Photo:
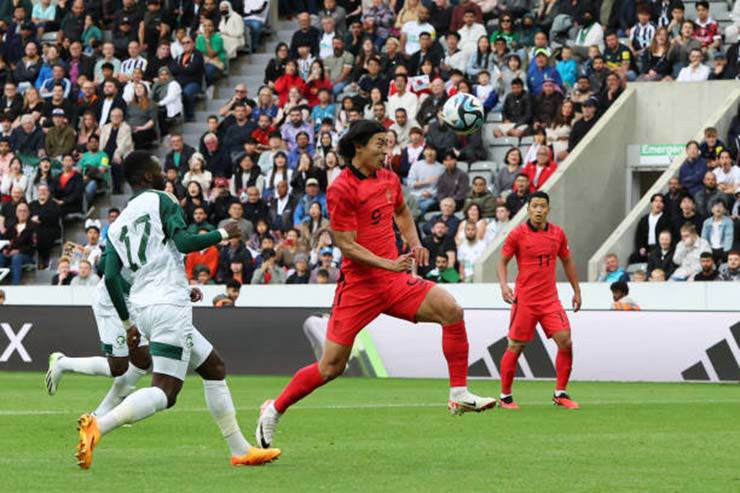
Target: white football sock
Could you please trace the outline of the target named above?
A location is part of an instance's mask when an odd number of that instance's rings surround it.
[[[57,368],[62,372],[71,372],[92,375],[101,375],[111,377],[110,367],[107,358],[103,357],[69,357],[63,356],[57,362]]]
[[[116,377],[108,393],[93,413],[96,417],[100,418],[109,412],[118,405],[129,395],[134,391],[139,380],[148,373],[147,370],[140,369],[133,364],[129,364],[127,372],[120,376]]]
[[[450,399],[457,399],[461,398],[467,394],[468,390],[466,386],[462,387],[451,387],[450,390]]]
[[[223,436],[226,440],[232,456],[243,456],[249,450],[250,446],[240,430],[239,426],[236,419],[236,413],[228,386],[225,380],[203,380],[204,390],[206,403]]]
[[[167,397],[163,390],[157,387],[148,387],[137,390],[127,397],[116,407],[109,412],[104,416],[98,419],[98,423],[101,434],[105,434],[125,424],[129,424],[146,418],[167,408]]]

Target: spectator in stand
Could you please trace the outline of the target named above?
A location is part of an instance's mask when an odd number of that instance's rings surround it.
[[[302,153],[299,158],[298,166],[294,173],[290,184],[293,191],[297,195],[305,192],[309,180],[313,180],[318,183],[320,191],[324,193],[327,187],[326,170],[316,167],[309,153]]]
[[[476,225],[478,239],[482,241],[485,237],[486,231],[488,224],[488,220],[482,217],[480,207],[476,204],[471,203],[464,211],[463,222],[462,220],[454,237],[456,245],[460,245],[464,241],[465,235],[465,228],[467,224],[472,223]]]
[[[51,285],[56,286],[65,286],[69,285],[75,276],[75,273],[71,271],[70,265],[70,261],[68,257],[61,257],[58,262],[57,269],[57,273],[53,276],[51,281]]]
[[[451,265],[447,256],[443,254],[435,256],[435,267],[427,273],[424,278],[436,283],[460,283],[460,278],[459,274]]]
[[[674,176],[669,179],[668,186],[668,190],[663,197],[665,206],[664,208],[668,214],[674,224],[681,212],[680,205],[681,200],[685,194],[682,190],[679,182],[678,177]]]
[[[203,55],[206,84],[207,88],[211,88],[223,75],[227,67],[228,60],[223,39],[220,33],[215,30],[214,20],[204,18],[201,24],[202,31],[196,39],[196,49]]]
[[[506,197],[505,204],[511,212],[511,217],[515,216],[520,209],[528,202],[530,194],[530,180],[528,175],[524,173],[519,173],[514,181],[513,192],[508,194]]]
[[[244,276],[245,282],[242,284],[249,284],[253,270],[253,261],[252,256],[243,241],[239,238],[231,238],[223,245],[219,246],[219,264],[217,278],[220,283],[224,282],[233,277],[233,271],[230,269],[232,264],[238,262],[242,263],[244,268]]]
[[[694,39],[701,43],[701,51],[711,57],[716,50],[720,49],[721,43],[721,36],[718,25],[709,15],[709,1],[698,1],[695,5],[697,16],[695,23]]]
[[[418,110],[418,99],[417,95],[407,89],[408,77],[403,74],[398,74],[394,80],[394,87],[397,88],[395,93],[388,98],[388,103],[386,107],[388,119],[396,119],[396,110],[400,108],[404,108],[407,114],[416,115]]]
[[[458,247],[457,252],[457,257],[459,264],[459,271],[460,277],[465,283],[473,282],[474,269],[474,265],[480,258],[486,247],[485,242],[478,237],[477,226],[475,222],[468,221],[464,223],[464,239]]]
[[[314,130],[312,125],[308,122],[303,120],[302,112],[300,108],[292,108],[289,113],[289,121],[282,125],[281,133],[283,140],[287,143],[288,151],[293,151],[297,146],[298,135],[305,132],[308,137],[308,144],[312,143],[314,139]]]
[[[254,232],[254,227],[252,223],[244,218],[244,207],[241,202],[235,201],[230,204],[228,211],[228,218],[225,219],[219,222],[218,228],[222,228],[226,224],[230,222],[235,222],[239,228],[242,241],[247,242]]]
[[[310,279],[311,274],[309,270],[308,257],[305,253],[300,253],[295,256],[294,261],[295,268],[292,273],[288,277],[285,284],[308,284]]]
[[[719,270],[719,279],[725,281],[740,281],[740,251],[737,250],[729,251],[727,263],[721,266]]]
[[[687,157],[679,171],[679,181],[682,187],[688,190],[693,197],[702,189],[703,180],[708,170],[706,160],[700,156],[700,150],[698,142],[692,140],[687,143],[686,148]]]
[[[310,46],[310,51],[313,56],[318,56],[319,52],[319,47],[321,35],[321,31],[315,27],[311,26],[310,16],[309,12],[301,12],[297,14],[298,30],[295,31],[292,37],[290,45],[290,55],[294,58],[298,56],[298,46],[305,45]]]
[[[548,127],[554,122],[564,98],[560,89],[553,80],[546,78],[542,84],[542,90],[539,95],[535,98],[533,110],[534,125],[535,129]]]
[[[30,181],[29,176],[24,175],[21,162],[18,158],[14,158],[10,163],[9,171],[2,179],[0,183],[0,191],[5,199],[12,194],[14,190],[18,190],[23,198],[26,196],[30,187]]]
[[[435,258],[439,256],[444,256],[448,261],[448,265],[453,266],[456,264],[456,245],[452,235],[449,230],[447,223],[442,218],[438,218],[433,223],[431,229],[431,233],[426,236],[422,242],[423,246],[429,250],[430,258]],[[430,266],[420,266],[419,275],[424,275],[430,270]]]
[[[189,161],[189,170],[183,178],[182,183],[185,186],[192,182],[198,183],[205,196],[209,196],[211,185],[213,178],[211,172],[205,169],[205,159],[202,154],[196,152],[191,157]]]
[[[0,268],[9,267],[11,272],[11,281],[13,285],[19,285],[21,280],[24,265],[34,263],[33,257],[35,253],[35,225],[30,219],[30,215],[29,206],[24,203],[19,203],[15,210],[16,217],[15,224],[7,229],[3,235],[3,239],[8,240],[9,244],[4,247],[0,253]]]
[[[245,194],[248,188],[255,187],[259,192],[261,196],[264,188],[265,181],[264,177],[260,174],[260,169],[254,162],[250,155],[245,155],[239,162],[239,167],[230,183],[230,191],[232,196],[236,197],[240,197]]]
[[[499,139],[505,135],[521,138],[529,128],[532,123],[533,110],[533,106],[531,98],[528,92],[524,90],[524,84],[521,79],[515,78],[511,83],[511,92],[505,97],[503,105],[503,123],[494,128],[494,136]]]
[[[411,128],[418,128],[418,124],[414,124],[413,122],[409,122],[406,109],[404,108],[399,108],[395,110],[395,122],[388,128],[396,133],[398,144],[402,147],[406,147],[410,142]],[[418,136],[422,136],[421,132],[419,132]]]
[[[599,275],[597,279],[598,282],[607,282],[611,283],[619,281],[627,282],[629,280],[629,276],[619,264],[618,256],[614,253],[610,253],[606,255],[604,263],[604,270]]]
[[[497,204],[497,197],[488,189],[486,179],[481,176],[476,176],[472,181],[472,185],[464,203],[464,208],[467,209],[470,204],[474,203],[478,205],[482,212],[482,216],[485,218],[490,218],[494,217]],[[511,190],[513,183],[507,189]]]
[[[724,194],[730,197],[734,195],[737,190],[740,190],[740,167],[733,165],[732,158],[730,151],[726,149],[722,149],[718,154],[717,165],[713,170],[716,180],[718,189]]]
[[[312,244],[316,239],[319,233],[329,227],[329,222],[323,215],[324,207],[317,201],[310,204],[308,208],[308,212],[304,218],[299,222],[294,219],[294,225],[300,228],[300,235],[303,240],[309,244]]]
[[[172,77],[169,66],[164,66],[159,69],[158,73],[159,79],[152,85],[152,99],[158,106],[158,119],[160,131],[162,135],[167,135],[176,122],[182,117],[183,111],[183,106],[182,89],[178,81]]]
[[[187,276],[191,284],[195,284],[196,280],[196,270],[200,267],[205,266],[210,274],[209,278],[212,278],[217,272],[219,261],[219,252],[215,245],[199,251],[192,252],[186,255],[185,262],[185,268]],[[205,228],[201,228],[197,233],[206,233],[209,231]]]
[[[668,59],[668,55],[670,48],[670,41],[668,32],[665,27],[659,27],[657,30],[649,47],[644,50],[640,58],[641,74],[639,80],[652,81],[668,81],[672,80],[672,69],[671,64]]]
[[[55,203],[59,206],[63,217],[75,213],[81,213],[83,210],[83,204],[84,188],[82,175],[74,169],[75,160],[71,155],[65,155],[62,160],[62,172],[57,177],[53,187]]]
[[[709,67],[703,64],[703,55],[702,50],[698,48],[693,48],[689,54],[689,64],[681,69],[676,80],[680,82],[691,82],[704,81],[708,80],[710,73]]]
[[[170,40],[163,40],[158,43],[155,54],[149,57],[144,76],[144,79],[148,81],[157,80],[161,68],[166,67],[170,67],[174,61],[171,51]]]
[[[454,199],[447,197],[440,202],[440,213],[434,216],[425,224],[423,229],[426,234],[431,234],[431,226],[441,219],[447,226],[447,236],[453,239],[461,220],[455,215],[455,203]]]
[[[606,76],[605,84],[603,88],[599,101],[599,107],[602,114],[606,112],[619,97],[625,89],[624,79],[616,72],[612,72]]]
[[[139,82],[134,84],[134,94],[132,102],[128,105],[128,118],[127,122],[130,126],[135,150],[148,148],[153,144],[157,137],[156,124],[158,116],[157,110],[149,96],[149,90],[145,84]]]
[[[712,253],[706,252],[700,253],[699,264],[701,270],[688,279],[691,281],[706,282],[719,280],[719,272],[715,267],[715,262]]]
[[[277,261],[278,265],[289,270],[294,268],[295,258],[297,255],[305,253],[304,243],[300,241],[300,233],[297,229],[291,228],[286,231],[282,240],[276,247]],[[264,221],[266,227],[268,222]]]
[[[88,206],[92,204],[96,195],[98,190],[103,188],[107,185],[109,178],[109,160],[107,154],[99,149],[99,139],[96,135],[92,135],[88,140],[87,145],[87,150],[81,157],[77,164],[82,173],[85,190],[85,195]]]
[[[171,150],[165,157],[164,169],[175,169],[182,178],[189,169],[189,162],[192,156],[196,151],[192,146],[184,143],[183,136],[180,134],[172,134],[170,137],[170,146]]]
[[[282,268],[278,267],[275,261],[276,257],[275,251],[272,249],[266,249],[261,252],[262,264],[254,272],[251,282],[251,284],[285,284],[287,276]]]
[[[701,231],[703,226],[704,216],[696,211],[696,203],[693,197],[686,193],[681,199],[679,206],[679,213],[672,221],[674,226],[673,235],[674,238],[678,238],[681,236],[680,231],[681,227],[686,223],[690,223],[695,226],[696,231]]]
[[[236,161],[243,152],[245,142],[250,138],[252,134],[257,128],[257,124],[249,119],[251,112],[251,106],[247,104],[235,104],[234,111],[235,122],[227,127],[223,140],[223,147],[228,156],[232,161]]]
[[[727,203],[730,201],[731,197],[727,196],[721,192],[717,186],[717,182],[715,174],[711,171],[707,171],[704,176],[703,183],[704,186],[694,196],[698,212],[705,217],[708,217],[712,215],[712,207],[716,200],[721,200]]]
[[[484,241],[488,246],[497,238],[505,233],[509,224],[511,215],[508,207],[504,204],[500,204],[496,206],[495,217],[489,220],[484,237]]]
[[[673,257],[675,252],[675,248],[672,241],[673,237],[670,231],[664,230],[659,233],[658,238],[658,244],[653,247],[648,255],[647,266],[647,271],[650,276],[654,270],[659,269],[663,272],[663,276],[670,276],[675,268],[673,261]]]
[[[606,31],[605,38],[605,46],[603,56],[606,63],[606,67],[616,74],[620,77],[624,77],[630,81],[634,81],[637,76],[634,56],[628,47],[623,44],[619,40],[618,33],[614,30]]]
[[[45,156],[44,144],[45,136],[44,131],[38,126],[32,114],[25,114],[20,117],[21,125],[12,132],[10,139],[11,147],[14,155],[24,162],[32,163]]]
[[[718,133],[715,127],[708,127],[704,129],[704,139],[700,144],[699,148],[702,157],[707,160],[708,166],[710,168],[715,168],[719,153],[725,146],[724,142],[718,139]]]
[[[16,218],[16,208],[19,204],[24,202],[24,197],[23,190],[17,187],[12,189],[10,196],[10,200],[3,202],[0,208],[0,234],[5,234],[9,228],[10,228],[15,224]]]
[[[420,210],[422,215],[429,211],[437,208],[439,203],[437,196],[437,187],[439,178],[445,171],[445,167],[437,161],[437,152],[433,147],[427,146],[423,152],[424,159],[417,161],[411,165],[407,179],[408,186],[412,189],[411,194],[418,200]]]
[[[273,161],[267,174],[268,177],[265,184],[264,193],[265,197],[269,199],[275,192],[275,186],[280,181],[286,181],[288,184],[288,193],[292,193],[289,185],[292,180],[293,172],[288,166],[287,154],[282,150],[277,150],[274,154]],[[266,154],[264,152],[260,159],[262,162],[262,157]],[[265,169],[260,166],[261,169]]]
[[[93,271],[93,266],[90,261],[84,259],[79,262],[77,275],[71,280],[70,285],[73,286],[84,286],[93,287],[97,285],[100,279]]]
[[[259,44],[265,24],[267,23],[267,19],[270,9],[270,0],[245,0],[243,3],[243,18],[245,29],[244,35],[249,37],[249,46],[252,53],[256,50]]]
[[[629,288],[626,281],[615,281],[610,286],[610,290],[612,293],[613,299],[612,310],[621,311],[639,311],[640,308],[636,302],[629,297]]]
[[[116,82],[112,80],[107,80],[102,83],[103,89],[103,98],[100,103],[99,121],[98,122],[99,126],[101,127],[110,122],[112,113],[114,109],[119,109],[125,113],[127,106],[125,102],[119,93],[119,90]]]
[[[119,108],[115,108],[111,110],[111,121],[102,127],[100,145],[104,152],[110,157],[111,167],[111,173],[113,185],[113,194],[119,194],[123,193],[122,186],[122,165],[123,161],[128,154],[134,150],[131,128],[124,120],[124,112]]]
[[[538,191],[557,169],[557,164],[552,158],[550,147],[542,146],[537,150],[536,161],[528,163],[523,167],[521,173],[527,175],[529,179],[530,192]]]
[[[677,244],[673,260],[675,265],[678,266],[669,278],[674,281],[683,281],[690,278],[702,270],[700,263],[700,257],[702,253],[707,253],[711,256],[711,247],[708,242],[699,236],[693,224],[688,223],[680,227],[681,240]]]
[[[535,59],[535,63],[531,65],[527,75],[527,85],[533,96],[539,96],[542,89],[543,84],[545,80],[550,80],[559,87],[562,87],[562,80],[559,74],[555,68],[548,65],[549,59],[549,50],[545,49],[538,49],[534,51]]]
[[[38,253],[38,268],[41,270],[46,269],[49,264],[50,253],[56,241],[61,239],[61,211],[59,207],[51,198],[49,186],[45,184],[38,185],[38,199],[30,203],[30,209],[31,221],[34,225],[36,233],[36,246]]]
[[[176,58],[175,62],[171,68],[172,74],[182,89],[183,100],[185,112],[186,121],[194,121],[195,104],[197,95],[202,92],[201,81],[205,70],[204,65],[204,58],[200,51],[196,50],[192,38],[186,35],[181,42],[184,50],[182,54]]]
[[[665,205],[662,194],[658,193],[652,195],[650,203],[650,212],[641,218],[637,226],[634,239],[635,249],[629,259],[629,263],[638,263],[645,262],[648,258],[649,253],[654,250],[658,243],[658,238],[661,232],[666,231],[670,232],[673,228],[669,214],[664,209]]]
[[[192,222],[188,225],[187,231],[193,234],[198,234],[200,230],[206,230],[207,233],[216,229],[212,224],[208,222],[208,215],[205,208],[201,206],[196,206],[198,207],[194,207],[192,214]]]
[[[267,205],[261,197],[259,190],[255,187],[248,187],[246,191],[247,200],[244,204],[244,218],[251,222],[254,226],[259,219],[267,219],[269,214]]]
[[[65,77],[65,67],[60,63],[53,65],[52,72],[49,77],[40,83],[38,88],[41,97],[47,100],[51,99],[53,86],[60,85],[63,87],[63,98],[68,99],[71,93],[72,85],[69,79]]]
[[[671,46],[668,53],[668,60],[673,68],[673,76],[677,77],[681,70],[688,64],[690,53],[695,49],[701,49],[701,43],[694,38],[694,28],[695,24],[690,20],[686,20],[682,22],[680,36],[674,36],[671,42]]]
[[[220,2],[219,6],[220,14],[220,21],[218,25],[218,31],[223,41],[224,50],[229,60],[236,58],[238,49],[244,47],[245,43],[245,26],[246,22],[240,14],[235,13],[230,2],[225,0]],[[257,48],[258,42],[253,45],[253,50]]]
[[[333,248],[329,246],[321,248],[320,255],[320,262],[313,269],[310,276],[309,283],[314,284],[321,283],[318,279],[320,270],[323,270],[328,274],[328,283],[334,284],[338,281],[340,274],[339,269],[333,265]]]
[[[712,202],[711,209],[711,216],[706,219],[703,224],[701,236],[705,240],[710,244],[715,261],[719,265],[726,261],[729,253],[732,250],[734,238],[734,228],[733,221],[726,214],[725,202],[720,199],[716,199]]]

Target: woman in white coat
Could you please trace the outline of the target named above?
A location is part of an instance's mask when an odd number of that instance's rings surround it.
[[[224,0],[220,4],[220,9],[221,19],[218,26],[218,30],[223,40],[225,50],[229,59],[234,59],[237,55],[237,50],[245,45],[244,36],[244,22],[242,16],[234,11],[229,1]]]

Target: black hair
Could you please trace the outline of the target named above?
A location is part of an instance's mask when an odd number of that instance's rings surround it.
[[[457,156],[454,151],[450,150],[449,150],[445,152],[444,153],[442,158],[444,162],[447,158],[457,159]]]
[[[517,77],[512,80],[511,85],[518,85],[523,86],[523,82],[521,78]]]
[[[528,200],[528,203],[531,203],[533,199],[544,199],[547,203],[549,206],[550,200],[549,196],[546,192],[542,191],[535,191],[535,192],[531,194]]]
[[[709,9],[709,2],[704,0],[699,0],[701,1],[697,1],[695,5],[695,8],[702,7]]]
[[[458,40],[458,42],[461,38],[459,34],[455,31],[451,31],[447,33],[446,37],[452,36],[456,37]]]
[[[124,177],[131,187],[138,187],[144,180],[145,173],[149,172],[154,168],[160,169],[159,161],[149,152],[139,150],[131,152],[123,161],[123,167]]]
[[[710,252],[703,252],[700,254],[700,258],[702,259],[707,258],[712,258],[713,260],[713,254]]]
[[[115,207],[113,207],[108,209],[108,214],[115,213],[120,214],[120,209]]]
[[[350,126],[346,134],[340,140],[338,146],[339,154],[349,163],[355,156],[356,151],[355,146],[365,146],[375,134],[386,133],[386,129],[378,122],[373,120],[367,120],[363,119],[353,122]]]
[[[625,295],[625,296],[629,294],[629,288],[627,283],[623,281],[619,281],[612,283],[610,286],[610,290],[613,292],[617,291],[620,292]]]
[[[242,285],[239,281],[235,279],[230,279],[232,280],[227,281],[226,286],[227,289],[233,289],[240,290]]]
[[[604,38],[606,38],[613,35],[618,37],[618,35],[617,31],[613,29],[610,29],[606,31],[604,35]]]
[[[650,202],[652,203],[656,197],[660,197],[663,201],[663,195],[660,193],[654,193],[650,198]]]

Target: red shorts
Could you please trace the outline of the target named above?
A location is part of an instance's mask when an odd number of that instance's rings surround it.
[[[555,333],[563,331],[570,331],[569,321],[563,308],[560,303],[541,306],[521,305],[515,301],[511,309],[509,333],[508,337],[513,340],[520,341],[529,341],[534,338],[537,322],[541,325],[547,338],[551,338]]]
[[[342,345],[351,346],[357,334],[366,326],[381,314],[385,314],[413,322],[420,307],[434,283],[405,273],[389,274],[385,279],[366,282],[360,280],[351,282],[341,281],[337,284],[331,315],[328,326],[327,339]]]

